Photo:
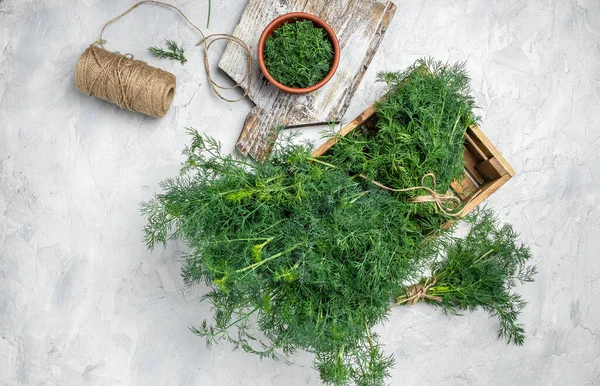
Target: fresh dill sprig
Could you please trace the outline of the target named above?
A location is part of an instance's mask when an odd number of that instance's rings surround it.
[[[292,23],[288,23],[278,27],[266,41],[264,55],[265,64],[271,76],[282,84],[294,88],[304,88],[312,86],[322,80],[330,70],[333,59],[333,47],[326,33],[322,28],[316,27],[308,20],[300,20]]]
[[[166,39],[165,42],[166,42],[167,50],[154,46],[147,49],[151,55],[159,59],[167,59],[179,61],[183,65],[187,60],[184,55],[184,50],[175,42],[171,40]]]

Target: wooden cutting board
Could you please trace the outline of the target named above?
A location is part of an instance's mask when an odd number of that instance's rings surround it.
[[[269,151],[274,140],[275,128],[281,125],[288,127],[316,124],[341,120],[365,72],[375,53],[396,10],[396,6],[390,0],[249,0],[241,19],[233,34],[246,42],[253,54],[252,86],[247,96],[256,104],[245,120],[241,134],[236,145],[240,152],[261,161]],[[275,18],[288,12],[305,12],[313,14],[325,20],[337,34],[341,48],[339,65],[336,74],[326,85],[314,92],[302,95],[293,95],[285,93],[268,83],[261,73],[257,61],[257,45],[263,29]],[[246,67],[245,53],[237,45],[230,43],[226,48],[218,66],[237,83],[242,83]]]

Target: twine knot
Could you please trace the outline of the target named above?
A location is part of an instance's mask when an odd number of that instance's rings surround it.
[[[418,283],[411,286],[406,289],[406,298],[396,303],[398,305],[405,303],[413,305],[423,299],[427,299],[439,302],[443,302],[441,297],[428,294],[427,292],[436,282],[436,278],[434,277],[432,278],[427,278],[422,285]]]
[[[456,216],[460,213],[456,213],[448,212],[444,207],[443,203],[453,201],[459,204],[460,200],[456,196],[445,194],[440,194],[436,191],[437,183],[435,175],[432,173],[428,173],[423,175],[421,181],[421,186],[413,188],[410,190],[421,189],[426,191],[430,194],[428,195],[417,196],[409,198],[409,202],[434,202],[440,210],[445,214],[449,216]],[[426,187],[424,183],[426,177],[431,177],[433,189]]]

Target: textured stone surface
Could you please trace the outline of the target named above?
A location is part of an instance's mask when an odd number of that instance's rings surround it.
[[[186,328],[206,317],[210,307],[197,301],[206,288],[185,289],[179,276],[181,244],[148,252],[143,245],[138,203],[156,193],[160,179],[177,174],[186,137],[182,127],[193,126],[219,138],[232,151],[250,103],[222,103],[210,93],[201,64],[202,51],[190,49],[197,38],[171,11],[146,5],[107,31],[107,48],[131,53],[178,75],[178,88],[173,107],[165,118],[158,120],[131,113],[75,91],[73,76],[78,55],[96,38],[102,23],[125,9],[131,2],[90,0],[2,0],[0,8],[0,385],[318,385],[308,354],[297,354],[288,361],[261,361],[223,345],[210,350]],[[396,1],[399,10],[346,115],[350,119],[381,94],[381,86],[372,82],[377,71],[403,68],[419,57],[431,55],[441,60],[466,61],[481,108],[482,128],[516,169],[519,174],[489,200],[503,220],[512,222],[532,249],[540,271],[536,282],[518,289],[530,303],[522,317],[529,335],[524,347],[508,346],[494,338],[498,323],[481,312],[451,318],[423,305],[393,310],[388,323],[378,327],[388,351],[398,358],[391,384],[472,384],[583,385],[600,384],[600,192],[600,66],[600,8],[597,0]],[[161,43],[164,37],[186,42],[189,62],[185,66],[150,59],[144,48]],[[232,31],[244,6],[243,1],[214,1],[211,31]],[[185,0],[178,3],[200,26],[205,23],[206,1]],[[307,136],[318,139],[318,130],[306,129]]]

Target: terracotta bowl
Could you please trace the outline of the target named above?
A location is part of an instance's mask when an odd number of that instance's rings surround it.
[[[261,71],[270,83],[283,91],[293,94],[302,94],[314,91],[326,84],[332,77],[336,71],[340,60],[340,46],[336,35],[332,28],[323,20],[309,13],[297,12],[285,14],[275,19],[266,27],[261,35],[258,45],[258,61]],[[331,67],[327,75],[319,82],[311,87],[303,88],[293,88],[282,84],[275,80],[269,73],[264,61],[264,53],[266,40],[277,28],[286,23],[294,22],[299,20],[311,20],[314,26],[321,28],[326,32],[332,44],[334,56]]]

